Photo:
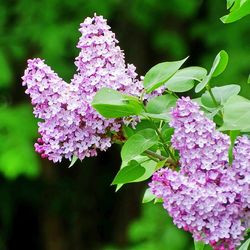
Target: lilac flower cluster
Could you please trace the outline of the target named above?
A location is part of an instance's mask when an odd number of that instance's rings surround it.
[[[216,250],[235,250],[243,238],[245,230],[249,227],[250,219],[250,198],[249,194],[250,188],[250,140],[245,136],[238,138],[234,150],[234,160],[231,167],[228,162],[228,150],[230,143],[230,138],[226,135],[217,131],[214,123],[204,116],[202,111],[199,110],[199,106],[187,97],[177,100],[177,107],[172,110],[172,120],[170,125],[176,129],[172,138],[172,146],[179,151],[180,157],[180,170],[176,171],[169,169],[161,169],[153,175],[153,179],[150,184],[152,192],[158,197],[163,199],[164,207],[168,212],[177,226],[192,233],[195,240],[201,240],[210,245]]]
[[[36,59],[28,60],[28,65],[23,77],[23,85],[27,87],[26,93],[30,95],[33,106],[35,116],[42,119],[39,123],[39,132],[41,136],[35,145],[36,151],[40,153],[42,157],[47,158],[55,162],[60,161],[64,157],[70,159],[75,156],[82,160],[85,157],[95,156],[98,150],[105,150],[111,146],[111,138],[107,135],[111,131],[119,131],[122,121],[117,119],[106,120],[95,111],[91,106],[91,102],[96,92],[103,87],[109,87],[127,93],[139,96],[142,89],[142,83],[136,79],[135,67],[131,65],[126,66],[124,60],[124,55],[118,45],[114,34],[102,16],[95,16],[92,18],[86,18],[80,28],[81,36],[77,46],[80,50],[80,54],[76,59],[77,72],[69,84],[65,82],[40,59]]]

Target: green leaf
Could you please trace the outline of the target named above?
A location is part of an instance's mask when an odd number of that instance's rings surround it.
[[[171,128],[167,126],[164,126],[161,131],[162,135],[162,136],[166,142],[170,142],[172,136],[174,132],[174,128]]]
[[[171,95],[168,94],[166,95],[157,96],[153,98],[147,103],[146,110],[147,112],[143,114],[145,114],[150,117],[154,119],[157,119],[169,121],[170,119],[170,115],[169,113],[171,108],[175,106],[176,104],[177,98]]]
[[[222,131],[227,130],[239,130],[243,132],[250,132],[250,122],[249,124],[250,116],[250,101],[242,96],[237,95],[229,98],[227,102],[224,105],[224,113],[223,118],[224,122],[222,126],[218,129]]]
[[[78,157],[74,155],[73,156],[71,162],[69,166],[70,169],[75,163],[78,159]]]
[[[161,198],[155,198],[154,203],[155,204],[159,203],[163,203],[163,199]]]
[[[240,250],[248,250],[250,243],[250,239],[247,240],[243,243],[239,249]]]
[[[133,129],[127,126],[123,126],[123,133],[126,138],[129,138],[130,137],[135,133]]]
[[[250,84],[250,73],[248,77],[247,83]]]
[[[226,51],[223,50],[219,52],[216,57],[213,64],[210,72],[213,78],[214,77],[215,77],[219,75],[224,72],[225,69],[228,63],[228,55]]]
[[[215,58],[211,69],[208,75],[204,78],[202,82],[201,82],[196,86],[195,91],[197,93],[204,89],[208,84],[212,77],[215,77],[221,74],[225,69],[228,63],[228,54],[223,50],[217,54]]]
[[[121,153],[122,161],[124,162],[128,162],[148,149],[154,145],[158,143],[158,138],[154,130],[149,128],[140,131],[129,138],[125,143],[122,148]]]
[[[117,184],[121,184],[128,183],[134,181],[140,177],[145,173],[145,168],[142,167],[137,161],[133,160],[129,162],[129,164],[125,167],[121,168],[119,172],[117,174],[112,183],[112,185]]]
[[[207,85],[209,82],[211,78],[210,76],[206,76],[203,80],[203,81],[196,85],[195,90],[196,93],[198,93],[204,89]]]
[[[146,189],[146,190],[143,197],[142,202],[143,203],[147,203],[155,199],[156,198],[154,194],[151,192],[150,188]]]
[[[156,169],[157,170],[158,170],[165,166],[165,164],[167,160],[166,158],[165,160],[164,160],[157,162]]]
[[[205,246],[205,243],[201,241],[199,241],[195,242],[197,241],[194,242],[195,250],[204,250]]]
[[[241,88],[239,85],[233,84],[229,84],[231,85],[227,85],[220,87],[215,87],[211,89],[217,103],[217,104],[222,105],[232,96],[239,94]],[[201,97],[201,101],[204,106],[212,108],[217,106],[215,104],[213,101],[213,100],[208,91],[206,91]]]
[[[139,166],[144,169],[144,173],[143,173],[139,176],[135,177],[132,181],[132,179],[127,181],[126,182],[117,184],[116,192],[117,191],[123,186],[123,184],[135,182],[141,182],[151,177],[153,173],[157,170],[157,166],[156,162],[150,159],[146,156],[139,155],[139,156],[134,157],[134,159],[132,161],[128,162],[122,162],[122,164],[119,172],[124,168],[132,164],[136,164],[134,162],[136,161]]]
[[[236,0],[227,0],[227,9],[228,9],[232,6],[235,1]]]
[[[177,71],[175,75],[172,77],[166,82],[165,81],[165,85],[170,91],[177,92],[185,92],[193,88],[194,86],[195,81],[199,81],[203,79],[206,76],[207,72],[205,68],[194,66],[192,67],[188,67]]]
[[[230,146],[228,152],[229,164],[231,165],[233,161],[233,150],[235,142],[237,137],[240,133],[240,131],[238,130],[232,130],[234,131],[230,131]]]
[[[163,85],[164,83],[165,82],[171,78],[183,64],[187,59],[188,57],[184,59],[179,61],[167,62],[160,63],[151,68],[145,75],[143,83],[147,93],[149,93]]]
[[[235,0],[234,3],[233,7],[230,9],[230,13],[229,14],[222,17],[221,20],[224,23],[230,23],[238,20],[244,17],[245,16],[250,14],[250,0]]]
[[[124,117],[132,115],[139,115],[143,109],[142,105],[139,102],[135,97],[125,95],[115,90],[108,88],[103,88],[97,92],[92,102],[92,105],[94,109],[95,109],[102,115],[106,118],[117,118]]]
[[[157,166],[156,162],[151,160],[146,160],[148,161],[141,162],[141,165],[145,170],[144,174],[135,180],[131,182],[141,182],[145,180],[146,180],[152,176],[152,175],[156,170]]]

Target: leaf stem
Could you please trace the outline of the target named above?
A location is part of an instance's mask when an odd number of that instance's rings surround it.
[[[218,107],[220,106],[217,102],[215,97],[211,89],[210,85],[206,85],[208,86],[206,87],[208,91],[208,92],[210,95],[215,106]],[[223,118],[223,114],[221,110],[218,111],[220,112],[218,112],[221,117]]]
[[[158,159],[160,161],[166,161],[167,165],[171,166],[175,168],[179,165],[178,164],[177,162],[170,158],[166,158],[158,154],[153,151],[149,150],[147,150],[144,152],[149,158],[153,159],[152,158]]]
[[[155,128],[155,130],[158,136],[162,143],[164,149],[169,155],[172,159],[173,161],[177,162],[177,161],[174,155],[171,151],[168,146],[165,142],[163,137],[157,126],[155,124],[153,120],[149,117],[148,118],[151,122]]]
[[[166,160],[166,158],[158,154],[153,151],[149,150],[146,150],[145,153],[149,156],[153,157],[161,161],[164,160]]]

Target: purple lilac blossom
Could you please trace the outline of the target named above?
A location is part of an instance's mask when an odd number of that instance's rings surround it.
[[[38,123],[40,136],[35,145],[36,150],[43,158],[47,158],[55,162],[61,161],[63,157],[70,159],[75,156],[82,160],[83,158],[97,155],[97,150],[105,150],[111,146],[111,139],[108,135],[110,131],[118,132],[123,121],[120,119],[111,119],[107,120],[97,113],[91,106],[91,102],[96,92],[103,87],[109,87],[122,92],[136,96],[140,96],[143,87],[141,82],[136,79],[135,67],[132,65],[125,65],[124,56],[123,52],[117,44],[118,42],[115,38],[115,34],[111,31],[105,19],[101,16],[95,16],[92,18],[87,17],[80,26],[81,36],[77,46],[80,50],[80,54],[75,61],[77,68],[77,72],[69,84],[64,81],[48,66],[39,58],[28,60],[28,66],[22,78],[23,85],[27,87],[25,93],[30,95],[34,111],[35,116],[42,120]]]
[[[216,250],[235,250],[243,239],[245,230],[249,227],[250,217],[250,198],[249,194],[250,182],[250,140],[245,136],[238,138],[234,149],[234,160],[231,167],[228,162],[228,149],[230,144],[230,140],[229,136],[217,131],[214,123],[204,116],[203,112],[199,110],[199,106],[188,97],[177,100],[177,107],[171,111],[172,119],[170,124],[175,130],[172,140],[173,147],[179,151],[180,157],[180,170],[176,171],[169,169],[161,169],[154,174],[150,186],[153,193],[159,198],[163,198],[163,205],[177,226],[192,233],[195,240],[201,240],[210,245]]]

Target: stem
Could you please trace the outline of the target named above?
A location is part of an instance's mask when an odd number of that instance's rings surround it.
[[[155,128],[155,130],[163,145],[165,151],[167,152],[174,162],[178,162],[177,161],[174,155],[170,150],[167,144],[165,143],[164,138],[163,138],[161,133],[158,128],[155,124],[153,120],[149,117],[147,116],[143,116],[146,118],[151,121],[151,122]]]
[[[154,123],[153,123],[155,127],[156,132],[158,135],[163,145],[164,149],[175,162],[176,162],[176,159],[174,155],[170,150],[167,144],[165,143],[164,138],[163,138],[161,133]],[[153,122],[152,119],[151,121]]]
[[[146,92],[146,90],[143,90],[140,97],[139,96],[139,100],[142,104],[143,106],[143,99]]]
[[[215,96],[214,96],[210,87],[207,88],[210,95],[215,105],[215,106],[219,106],[215,98]]]
[[[158,154],[153,151],[149,150],[146,150],[145,153],[149,156],[153,157],[161,161],[164,160],[166,160],[166,158]]]
[[[161,161],[165,160],[167,164],[168,165],[174,167],[172,168],[176,168],[178,166],[178,162],[177,162],[170,158],[166,158],[150,150],[147,150],[143,153],[147,154],[148,157],[152,159],[153,158],[157,159]]]
[[[178,99],[179,98],[177,94],[176,96],[176,93],[169,90],[166,90],[167,93],[177,98]]]
[[[212,99],[212,100],[216,107],[219,107],[219,105],[216,100],[216,99],[212,91],[210,86],[208,84],[207,89],[208,91]],[[221,117],[223,118],[223,114],[221,110],[218,111],[220,112],[218,112]]]

